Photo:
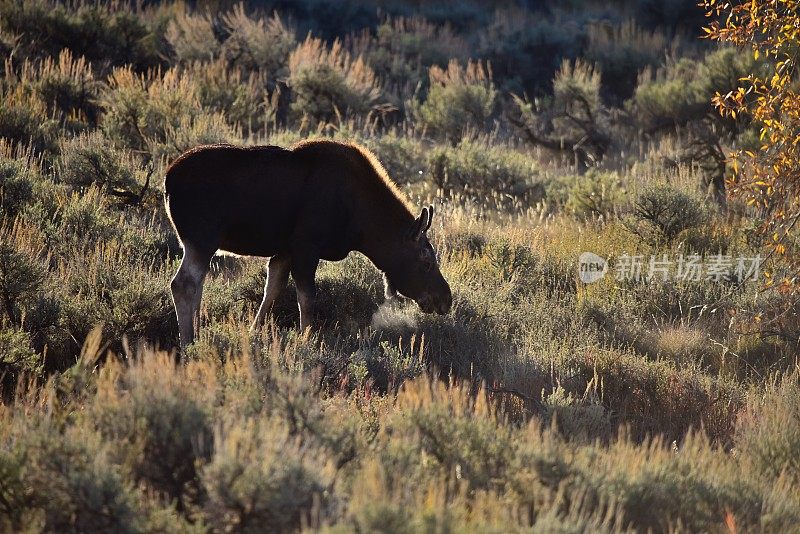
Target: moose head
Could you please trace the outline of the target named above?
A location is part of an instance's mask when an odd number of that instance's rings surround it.
[[[435,253],[426,234],[431,225],[434,212],[433,205],[422,209],[421,213],[405,231],[401,236],[400,243],[393,262],[384,273],[386,297],[391,299],[399,294],[415,301],[423,312],[445,314],[449,311],[452,303],[452,295],[450,287],[440,272]]]

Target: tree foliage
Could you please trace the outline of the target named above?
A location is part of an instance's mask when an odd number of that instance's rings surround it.
[[[800,92],[797,84],[798,66],[797,54],[800,43],[800,2],[793,0],[756,0],[732,4],[715,0],[705,0],[703,4],[712,22],[704,29],[709,39],[751,49],[755,59],[765,58],[769,70],[741,78],[739,87],[724,94],[717,92],[712,100],[722,116],[734,118],[747,114],[760,129],[760,147],[756,150],[735,150],[729,155],[733,173],[728,183],[732,193],[742,195],[766,217],[763,228],[775,253],[784,256],[794,268],[781,280],[770,280],[785,287],[795,286],[798,261],[795,229],[800,216]]]

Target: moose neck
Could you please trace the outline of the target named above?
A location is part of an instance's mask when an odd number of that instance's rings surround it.
[[[385,272],[396,262],[397,254],[397,248],[402,242],[404,237],[412,226],[414,219],[412,215],[399,199],[393,195],[384,202],[375,202],[367,204],[360,212],[361,216],[358,222],[362,238],[358,250],[368,257],[379,270]]]

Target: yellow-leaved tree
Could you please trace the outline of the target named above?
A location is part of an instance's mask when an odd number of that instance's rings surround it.
[[[760,149],[752,151],[738,150],[730,154],[730,166],[733,171],[727,182],[731,194],[745,196],[749,205],[755,206],[764,217],[762,230],[766,232],[771,254],[782,258],[789,269],[779,278],[767,271],[768,283],[786,291],[796,291],[800,282],[797,275],[800,264],[800,243],[797,233],[800,216],[800,84],[798,66],[800,59],[800,0],[755,0],[735,1],[703,0],[702,4],[712,22],[704,30],[709,39],[751,49],[756,59],[763,58],[768,62],[768,74],[754,74],[742,79],[739,88],[726,94],[715,94],[713,101],[721,115],[734,118],[746,113],[760,129]]]

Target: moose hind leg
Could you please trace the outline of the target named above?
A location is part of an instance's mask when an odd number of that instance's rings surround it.
[[[184,247],[184,255],[179,268],[171,283],[171,290],[179,327],[180,346],[182,350],[194,341],[195,334],[199,325],[199,312],[202,293],[202,284],[209,267],[209,263],[213,253],[204,253],[185,242]]]
[[[268,261],[268,272],[267,279],[264,290],[263,298],[255,319],[251,327],[251,332],[259,328],[263,325],[266,316],[269,312],[280,293],[287,285],[290,268],[290,259],[288,255],[275,255]]]

